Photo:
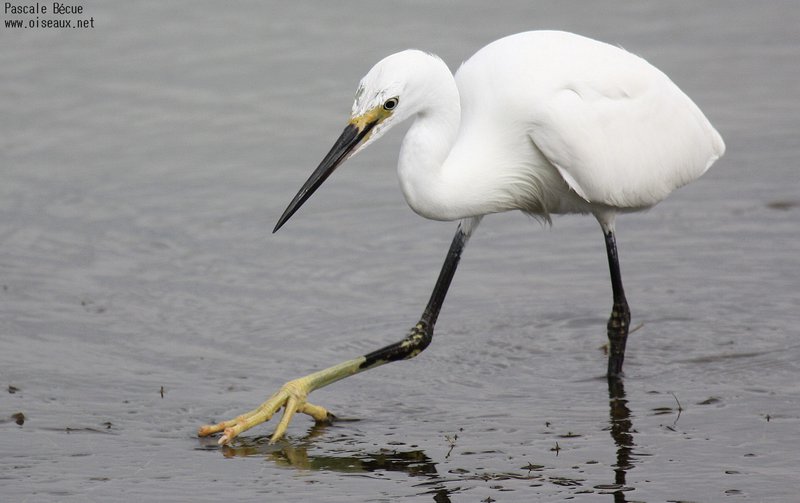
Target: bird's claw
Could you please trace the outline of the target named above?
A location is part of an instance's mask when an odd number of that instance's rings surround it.
[[[241,433],[257,425],[267,421],[283,406],[284,412],[273,434],[270,439],[270,443],[275,443],[284,435],[293,416],[298,412],[310,415],[319,423],[332,421],[335,417],[323,407],[314,405],[307,402],[307,397],[310,391],[307,378],[300,378],[286,383],[274,394],[257,408],[230,420],[211,425],[205,425],[199,428],[198,435],[202,437],[208,436],[219,432],[224,432],[217,443],[224,446]]]

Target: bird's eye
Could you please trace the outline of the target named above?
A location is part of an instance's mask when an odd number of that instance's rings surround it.
[[[399,102],[399,98],[395,97],[388,99],[383,105],[384,110],[390,111],[394,109],[395,109]]]

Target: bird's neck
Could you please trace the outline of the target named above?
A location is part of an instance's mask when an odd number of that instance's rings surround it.
[[[398,164],[398,174],[402,191],[409,206],[417,213],[427,218],[442,220],[450,220],[454,218],[448,214],[447,200],[443,196],[448,188],[443,178],[442,166],[454,143],[458,130],[461,116],[458,90],[454,79],[448,71],[448,79],[442,79],[436,87],[426,97],[426,104],[417,114],[402,143]]]

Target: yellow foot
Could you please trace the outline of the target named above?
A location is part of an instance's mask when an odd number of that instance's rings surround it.
[[[212,425],[206,425],[199,428],[198,435],[204,437],[222,431],[222,435],[217,444],[224,445],[243,432],[270,419],[281,407],[286,408],[269,442],[274,443],[284,435],[291,420],[296,412],[304,413],[311,416],[318,422],[331,422],[335,417],[322,407],[310,404],[306,400],[310,390],[310,383],[308,377],[286,382],[280,390],[257,408],[233,419]]]

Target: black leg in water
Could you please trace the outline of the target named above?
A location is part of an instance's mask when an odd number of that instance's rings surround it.
[[[621,375],[630,321],[630,312],[623,288],[615,237],[612,230],[604,231],[613,294],[613,305],[612,312],[607,325],[607,331],[609,343],[607,375],[611,377]]]

